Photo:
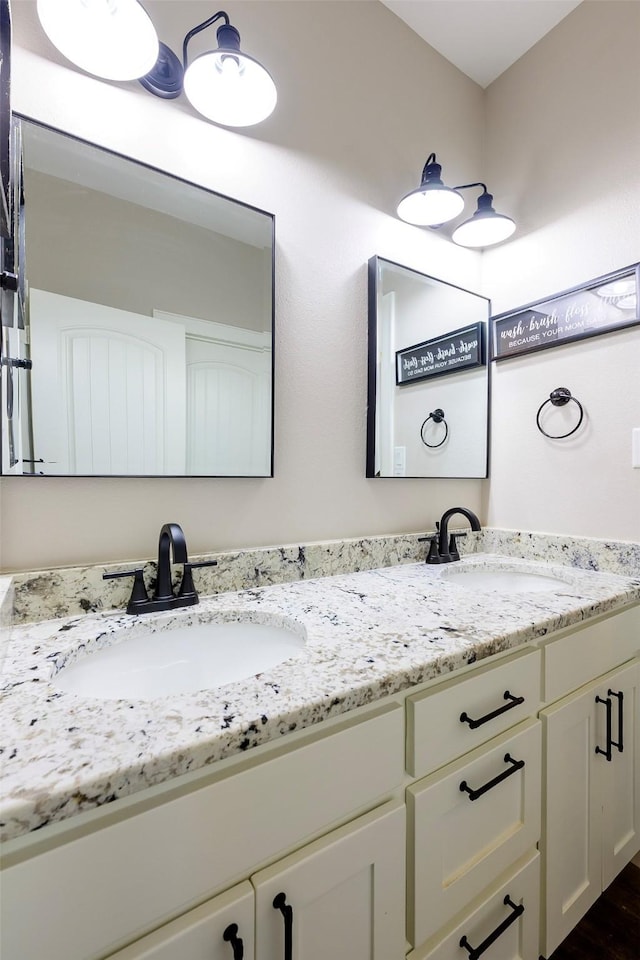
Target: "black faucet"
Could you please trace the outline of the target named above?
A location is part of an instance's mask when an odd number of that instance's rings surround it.
[[[437,534],[422,538],[431,541],[429,553],[426,559],[426,563],[435,564],[453,562],[461,559],[456,544],[456,538],[467,535],[463,532],[454,532],[449,536],[448,527],[449,520],[456,514],[461,514],[469,520],[472,530],[479,531],[481,527],[478,517],[468,508],[460,507],[453,507],[443,513],[440,523],[436,523]]]
[[[132,592],[127,607],[127,613],[132,614],[160,611],[196,604],[200,602],[193,583],[192,568],[218,565],[216,560],[193,562],[189,562],[186,541],[182,528],[176,523],[167,523],[162,526],[159,535],[156,590],[152,598],[148,596],[144,581],[142,568],[129,571],[103,574],[103,579],[119,578],[129,576],[135,577]],[[177,594],[173,593],[171,571],[171,552],[173,556],[173,562],[183,564],[183,572],[181,584]]]

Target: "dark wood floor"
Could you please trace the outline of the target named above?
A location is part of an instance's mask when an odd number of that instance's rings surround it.
[[[551,956],[548,960],[640,960],[640,867],[630,863],[600,897],[579,924]]]

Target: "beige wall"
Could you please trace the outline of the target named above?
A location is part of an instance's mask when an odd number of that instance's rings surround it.
[[[499,364],[494,381],[491,481],[364,479],[366,402],[366,262],[374,253],[492,297],[495,311],[510,309],[640,259],[638,208],[637,40],[640,3],[585,2],[484,93],[377,2],[229,3],[246,49],[271,67],[279,89],[278,110],[264,125],[242,133],[224,130],[197,118],[183,101],[166,103],[149,96],[136,85],[107,85],[67,68],[40,34],[31,2],[13,3],[18,45],[14,59],[14,101],[16,110],[275,213],[277,244],[275,480],[4,480],[1,488],[2,565],[5,570],[152,555],[159,525],[169,519],[183,523],[192,552],[230,547],[425,529],[456,502],[478,510],[484,523],[640,540],[640,471],[630,469],[630,426],[640,426],[637,329]],[[483,255],[456,248],[442,236],[405,225],[393,216],[398,198],[416,184],[428,152],[436,149],[449,182],[469,182],[484,174],[500,208],[519,220],[517,239]],[[558,385],[568,386],[588,407],[588,429],[568,445],[541,448],[532,418],[543,397]],[[210,3],[149,3],[163,39],[178,50],[184,31],[210,13]]]
[[[148,95],[138,84],[106,85],[67,67],[41,34],[31,2],[13,3],[17,45],[14,58],[14,109],[276,214],[276,380],[275,479],[259,480],[5,479],[2,483],[2,565],[6,570],[154,555],[160,524],[170,520],[182,523],[192,552],[256,545],[431,528],[444,509],[458,502],[480,511],[482,480],[365,480],[367,327],[367,261],[375,253],[474,290],[480,286],[480,254],[456,248],[442,236],[405,225],[393,215],[399,197],[416,185],[427,154],[435,149],[455,183],[475,179],[481,164],[483,92],[377,2],[230,3],[226,8],[242,35],[244,48],[271,68],[280,94],[275,115],[256,129],[233,133],[198,118],[184,101],[167,103]],[[187,29],[211,14],[210,2],[148,3],[163,40],[177,50]]]
[[[483,255],[483,291],[492,298],[494,312],[501,312],[592,279],[640,260],[640,68],[639,64],[640,4],[632,2],[591,2],[587,0],[487,89],[487,178],[520,225],[515,240]],[[636,327],[493,365],[491,475],[485,516],[490,525],[640,541],[640,470],[631,468],[631,429],[640,426],[640,327]],[[535,428],[536,409],[557,386],[567,386],[585,407],[585,425],[566,441],[547,441]]]

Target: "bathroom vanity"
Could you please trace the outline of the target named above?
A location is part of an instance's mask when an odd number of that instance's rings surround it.
[[[533,960],[550,955],[605,886],[640,848],[640,582],[635,578],[477,553],[440,569],[412,563],[207,597],[195,608],[137,621],[112,612],[15,627],[4,666],[5,712],[17,733],[3,777],[2,957],[6,960],[144,960],[317,957],[441,960],[472,956]],[[142,700],[92,700],[57,690],[50,677],[85,646],[108,646],[124,629],[169,631],[176,622],[195,624],[249,613],[257,620],[276,617],[297,623],[307,638],[301,653],[262,674],[209,691]],[[555,580],[538,593],[530,585],[541,575]]]

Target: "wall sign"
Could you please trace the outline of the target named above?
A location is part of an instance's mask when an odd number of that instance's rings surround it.
[[[497,315],[491,318],[492,340],[492,360],[499,360],[582,339],[640,323],[640,264],[636,264],[511,312]]]
[[[396,352],[396,384],[401,385],[420,380],[482,365],[484,361],[483,356],[483,333],[482,324],[476,324],[458,329],[444,335]]]

